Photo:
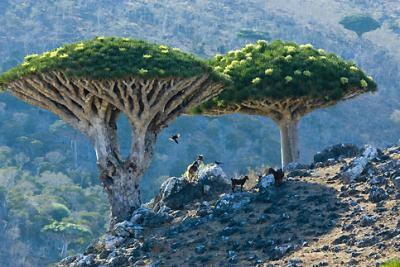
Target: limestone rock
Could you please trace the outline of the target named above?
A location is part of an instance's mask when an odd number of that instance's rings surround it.
[[[205,166],[199,170],[199,179],[196,181],[191,183],[183,177],[174,177],[167,179],[161,186],[161,188],[157,196],[147,205],[155,211],[159,211],[162,206],[166,206],[172,209],[182,209],[184,205],[195,202],[202,201],[214,198],[220,194],[229,191],[231,187],[230,182],[221,168],[218,165],[213,164]]]
[[[349,168],[343,173],[343,177],[345,182],[350,183],[360,181],[360,177],[362,173],[367,169],[368,163],[377,157],[379,153],[378,152],[377,148],[371,146],[367,146],[364,151],[362,155],[354,160],[351,164]]]

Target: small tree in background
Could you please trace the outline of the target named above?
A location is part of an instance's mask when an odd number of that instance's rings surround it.
[[[265,40],[269,40],[271,39],[269,33],[267,32],[249,29],[242,29],[237,33],[237,37],[249,40],[253,42],[261,39]]]
[[[52,223],[43,227],[42,232],[50,234],[53,238],[61,243],[61,254],[60,252],[61,257],[66,257],[68,252],[68,247],[70,243],[75,241],[79,238],[90,236],[91,234],[90,230],[85,227],[76,224],[63,222],[53,221]]]
[[[234,113],[240,113],[265,116],[271,118],[279,125],[281,136],[281,154],[283,166],[299,160],[298,139],[297,127],[299,121],[302,117],[316,109],[334,105],[340,101],[352,98],[363,93],[376,90],[376,85],[371,76],[367,76],[352,62],[347,62],[333,54],[329,54],[320,49],[316,50],[310,44],[300,45],[290,42],[275,41],[269,44],[265,41],[259,41],[255,44],[250,44],[240,50],[228,52],[225,56],[217,55],[212,63],[215,69],[231,77],[234,86],[226,89],[216,97],[194,109],[194,113],[201,113],[211,115],[218,115]]]
[[[339,23],[345,28],[354,32],[359,36],[357,37],[362,37],[363,34],[377,29],[381,26],[379,22],[374,19],[370,16],[362,14],[355,14],[353,15],[345,16]]]
[[[51,216],[53,220],[58,221],[62,221],[63,218],[68,217],[71,213],[69,209],[64,204],[58,203],[52,203],[45,209],[45,213]]]
[[[100,177],[110,202],[112,218],[110,228],[114,223],[129,219],[131,213],[141,205],[139,185],[140,179],[147,168],[152,157],[157,134],[171,121],[187,109],[218,94],[226,83],[226,79],[212,70],[206,63],[180,51],[163,45],[156,45],[126,38],[109,38],[99,37],[89,41],[67,45],[40,55],[27,56],[23,63],[0,76],[0,87],[7,89],[10,93],[28,103],[48,110],[59,116],[64,121],[87,136],[95,147]],[[127,158],[122,158],[117,139],[117,117],[124,112],[132,127],[132,139],[130,153]]]

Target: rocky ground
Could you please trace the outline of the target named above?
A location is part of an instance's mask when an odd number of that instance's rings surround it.
[[[248,266],[379,266],[381,262],[400,256],[400,147],[392,147],[381,151],[371,147],[363,149],[342,145],[332,147],[315,156],[316,163],[309,165],[292,164],[286,171],[286,181],[279,187],[271,185],[249,189],[243,192],[230,193],[230,183],[219,166],[208,166],[201,171],[198,183],[189,183],[181,178],[171,178],[164,183],[157,198],[135,213],[131,220],[118,224],[112,232],[105,235],[88,248],[83,254],[66,258],[58,265],[63,266]]]

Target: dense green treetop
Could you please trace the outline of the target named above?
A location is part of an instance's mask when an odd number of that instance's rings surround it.
[[[367,15],[363,14],[356,14],[352,15],[349,15],[344,17],[340,22],[346,29],[353,31],[359,36],[362,36],[364,33],[372,31],[379,28],[381,26],[380,23],[371,17]]]
[[[269,33],[264,31],[252,30],[246,29],[242,29],[237,33],[237,37],[252,40],[254,41],[262,39],[265,40],[269,40],[271,39]]]
[[[61,71],[70,76],[81,77],[96,79],[112,79],[135,75],[145,77],[187,77],[209,73],[217,79],[224,79],[216,73],[204,62],[189,54],[182,52],[176,48],[171,48],[167,46],[148,43],[144,41],[126,38],[108,37],[98,37],[88,41],[71,44],[66,45],[48,52],[38,55],[37,54],[26,56],[23,63],[0,75],[0,88],[10,82],[31,74],[45,73],[51,71]]]
[[[43,227],[42,231],[45,232],[62,233],[72,235],[89,235],[91,234],[90,230],[83,226],[78,225],[73,223],[63,222],[53,221],[52,223]]]
[[[314,49],[311,44],[299,45],[292,42],[274,41],[270,43],[261,40],[253,44],[249,44],[239,50],[229,52],[225,55],[217,55],[211,62],[215,70],[232,78],[233,86],[224,90],[221,94],[197,108],[196,112],[215,107],[224,108],[232,104],[236,104],[246,100],[261,100],[265,99],[278,100],[284,100],[290,98],[306,97],[312,99],[326,100],[332,102],[338,100],[351,90],[370,91],[376,90],[376,85],[372,77],[368,76],[352,62],[344,60],[334,54],[328,53],[321,49]]]

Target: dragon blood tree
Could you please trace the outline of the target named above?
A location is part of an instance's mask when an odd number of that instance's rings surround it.
[[[373,31],[381,27],[380,23],[370,16],[369,15],[361,14],[352,14],[354,15],[349,15],[342,18],[342,19],[339,23],[346,29],[354,32],[358,35],[357,36],[361,38],[363,34],[368,32]]]
[[[299,160],[297,124],[301,118],[315,109],[334,105],[340,101],[352,98],[363,93],[376,90],[376,85],[372,78],[364,74],[354,63],[345,61],[333,54],[329,54],[322,50],[313,49],[312,44],[300,45],[290,42],[274,41],[270,43],[259,41],[255,44],[249,44],[240,50],[232,51],[223,56],[218,54],[211,63],[214,69],[231,77],[233,85],[222,91],[219,95],[195,108],[193,113],[201,113],[211,115],[217,115],[235,113],[253,114],[269,117],[278,124],[281,134],[281,145],[282,167]]]
[[[67,45],[41,55],[27,56],[22,64],[0,75],[0,87],[5,89],[15,96],[30,104],[49,110],[87,136],[94,145],[100,177],[111,205],[111,227],[117,222],[127,219],[141,205],[139,185],[140,179],[152,158],[157,135],[169,122],[188,109],[214,96],[220,92],[227,81],[204,62],[175,49],[126,38],[110,38],[98,37],[90,41]],[[130,153],[126,159],[120,154],[116,131],[117,118],[121,113],[125,114],[132,127],[132,137]]]

